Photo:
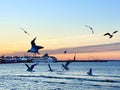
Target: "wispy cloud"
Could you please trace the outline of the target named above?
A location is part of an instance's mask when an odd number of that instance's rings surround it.
[[[116,51],[120,51],[120,42],[116,43],[107,44],[95,45],[87,46],[77,47],[65,48],[55,49],[41,50],[40,53],[42,54],[46,53],[53,54],[63,54],[65,49],[66,50],[67,50],[69,54],[74,53],[75,53],[75,49],[77,53],[93,53],[97,52],[95,53],[104,52],[109,52]],[[21,51],[19,52],[15,52],[9,55],[15,55],[13,54],[18,55],[23,55],[27,52],[25,51]]]
[[[44,50],[40,52],[43,53],[47,52],[51,54],[61,54],[65,51],[63,50],[67,50],[69,54],[70,53],[74,53],[76,49],[77,53],[89,53],[102,52],[109,52],[116,51],[120,51],[120,43],[113,43],[111,44],[107,44],[95,45],[87,46],[77,47],[67,48],[63,48],[52,50]]]

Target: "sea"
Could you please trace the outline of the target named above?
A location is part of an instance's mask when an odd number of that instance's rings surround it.
[[[0,64],[0,90],[120,90],[120,61],[110,61],[106,62],[73,62],[69,64],[69,70],[63,70],[62,65],[60,64],[64,64],[67,62],[61,62],[49,63],[54,71],[52,72],[50,72],[48,67],[48,63],[41,62],[37,65],[34,68],[34,72],[30,72],[26,71],[27,69],[27,68],[24,63],[5,64]],[[87,71],[88,72],[91,67],[93,75],[91,76],[87,75]],[[35,64],[33,63],[26,63],[29,65]]]

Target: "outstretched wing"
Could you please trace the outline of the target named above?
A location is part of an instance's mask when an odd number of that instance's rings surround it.
[[[52,71],[50,64],[48,64],[49,70],[50,71]]]
[[[45,47],[41,46],[37,46],[36,45],[37,49],[41,49]]]
[[[33,46],[36,46],[35,42],[36,38],[36,36],[31,42],[32,47]]]
[[[94,32],[92,28],[89,28],[92,30],[92,34],[94,34]]]
[[[65,67],[66,67],[73,61],[67,61],[65,65]]]
[[[32,69],[37,65],[39,64],[37,63],[32,65],[31,64],[31,69]]]
[[[26,29],[21,28],[24,32],[25,33],[28,35],[30,34],[25,30]]]
[[[86,25],[85,26],[85,27],[89,27],[90,29],[90,26]]]
[[[94,34],[93,28],[91,26],[85,25],[85,27],[91,28],[89,29],[93,32],[91,33]]]
[[[39,64],[37,63],[32,65],[31,64],[31,69],[32,69],[37,65]]]
[[[65,68],[65,66],[66,65],[62,64],[62,67]]]
[[[105,33],[104,36],[108,35],[111,36],[111,34],[109,33]]]
[[[25,65],[26,65],[29,70],[30,68],[28,65],[28,64],[25,63]]]
[[[49,69],[51,69],[50,64],[48,64]]]
[[[32,65],[31,64],[31,69],[32,69],[37,65],[39,64],[37,63]]]
[[[119,31],[115,31],[111,34],[114,34],[118,32]]]

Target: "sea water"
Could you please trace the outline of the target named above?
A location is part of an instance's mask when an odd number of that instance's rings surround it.
[[[120,90],[120,61],[110,61],[106,62],[73,62],[67,67],[71,68],[67,71],[65,69],[64,71],[61,64],[65,64],[65,62],[50,63],[52,69],[54,69],[54,71],[52,72],[50,72],[48,67],[48,63],[40,63],[34,67],[35,72],[30,72],[26,71],[27,68],[24,63],[6,64],[0,64],[0,90]],[[87,75],[87,71],[88,72],[91,67],[93,75],[91,76]],[[28,63],[28,65],[32,65],[34,63]]]

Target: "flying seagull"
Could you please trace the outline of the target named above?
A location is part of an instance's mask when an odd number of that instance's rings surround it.
[[[66,69],[64,70],[69,70],[69,69],[68,65],[73,61],[67,61],[65,65],[63,63],[62,66],[64,69],[62,70]]]
[[[65,54],[68,52],[65,50],[64,53]]]
[[[93,75],[92,72],[92,68],[90,68],[89,72],[86,73],[90,76]]]
[[[25,33],[28,35],[30,34],[25,30],[26,29],[21,28],[24,32]]]
[[[85,27],[88,27],[92,32],[93,35],[94,33],[93,28],[91,26],[85,25]]]
[[[49,70],[49,71],[53,72],[52,68],[51,68],[50,64],[48,64]]]
[[[105,33],[104,36],[108,35],[110,39],[111,38],[114,36],[112,35],[118,32],[119,31],[115,31],[111,34],[109,33]]]
[[[27,71],[32,72],[33,72],[33,68],[37,65],[39,64],[37,63],[30,66],[32,67],[28,66],[29,65],[25,63],[25,64],[27,67],[28,68]]]
[[[36,53],[39,54],[38,50],[44,48],[43,46],[38,46],[35,44],[36,36],[31,42],[31,50],[30,48],[27,52],[35,53],[36,55]]]

